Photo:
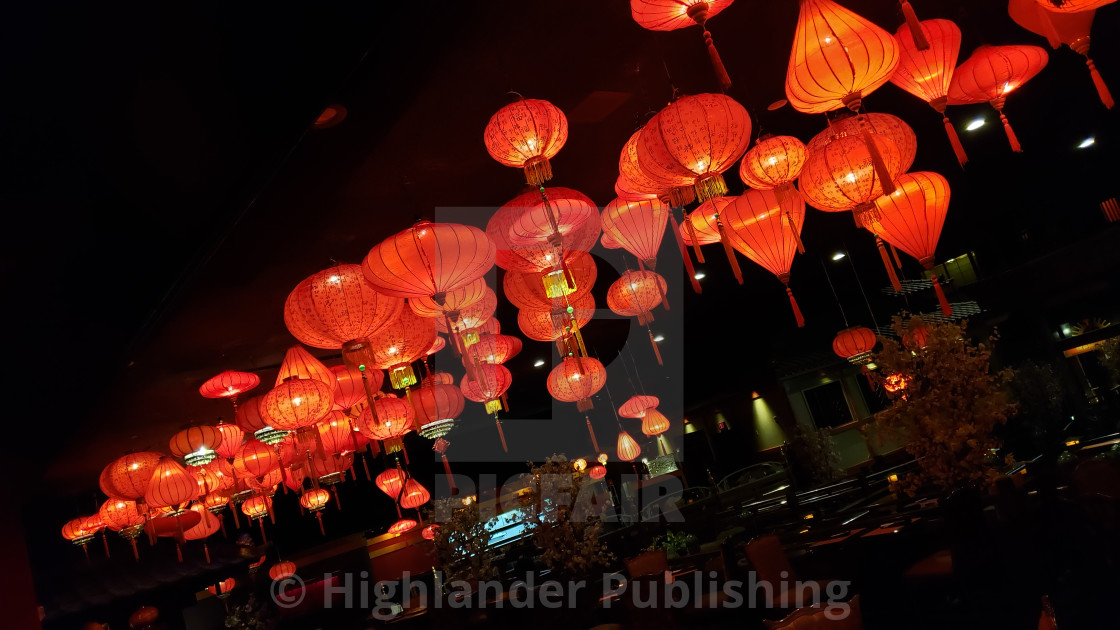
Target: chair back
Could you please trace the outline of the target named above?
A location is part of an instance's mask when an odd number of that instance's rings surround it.
[[[745,553],[760,582],[764,581],[776,585],[796,581],[797,577],[793,570],[777,536],[767,535],[752,540],[745,545]],[[784,570],[785,576],[781,576]]]
[[[631,578],[650,575],[663,575],[669,568],[667,556],[667,551],[663,549],[657,549],[659,550],[647,551],[625,561],[628,573]]]

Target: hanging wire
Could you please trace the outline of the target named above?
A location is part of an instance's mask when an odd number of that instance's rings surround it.
[[[860,278],[858,271],[857,271],[850,251],[844,242],[844,247],[847,252],[847,258],[852,269],[860,291],[875,327],[876,333],[878,333],[879,327],[873,310],[870,304]]]
[[[850,325],[836,291],[825,263],[823,257],[819,257],[820,262],[828,283],[844,322],[845,328],[849,327]]]

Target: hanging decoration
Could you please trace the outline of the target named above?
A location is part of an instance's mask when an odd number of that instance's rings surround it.
[[[1047,65],[1048,55],[1044,49],[1036,46],[1017,45],[1001,46],[982,45],[975,50],[970,57],[954,71],[948,94],[948,103],[952,105],[987,102],[998,112],[1012,150],[1021,153],[1022,148],[1003,110],[1009,94],[1032,78]]]
[[[605,367],[597,359],[588,357],[577,360],[574,356],[564,358],[550,373],[546,382],[547,389],[554,399],[563,402],[576,403],[578,412],[586,412],[593,408],[591,397],[598,393],[606,382],[607,375]]]
[[[798,195],[793,183],[800,174],[808,155],[807,147],[797,137],[764,135],[759,137],[755,145],[747,151],[740,165],[739,175],[746,185],[757,190],[773,189],[779,200],[783,201],[787,196]],[[798,253],[804,253],[804,247],[800,239],[801,224],[797,222],[793,230],[797,238]],[[792,222],[792,217],[786,215],[786,220]]]
[[[707,21],[729,6],[734,0],[631,0],[631,10],[633,19],[642,27],[654,31],[670,31],[688,27],[695,23],[699,26],[708,52],[710,63],[722,90],[727,91],[732,85],[730,79],[714,43],[712,35],[707,26]]]
[[[550,270],[531,272],[511,270],[505,272],[503,280],[503,296],[519,309],[540,310],[552,309],[555,300],[566,295],[568,302],[577,300],[591,291],[597,278],[597,267],[594,259],[588,252],[574,251],[566,259],[566,270],[575,287],[570,290],[563,270],[557,271]]]
[[[455,385],[429,377],[423,381],[421,385],[412,395],[412,403],[415,414],[415,422],[419,425],[418,433],[428,439],[435,439],[447,434],[455,425],[456,419],[464,411],[465,401],[462,391]],[[443,375],[452,378],[450,374],[443,373]]]
[[[402,309],[397,318],[378,332],[367,339],[363,348],[353,355],[362,359],[359,369],[371,367],[387,371],[392,385],[395,389],[405,389],[419,381],[411,364],[424,356],[436,339],[436,320],[420,317],[410,309]]]
[[[601,223],[604,235],[609,234],[614,241],[637,258],[640,264],[651,270],[656,269],[656,260],[671,209],[657,200],[627,201],[616,198],[602,210]]]
[[[564,145],[568,136],[568,126],[566,118],[561,110],[547,101],[536,99],[519,99],[503,107],[492,116],[484,131],[484,144],[491,157],[503,165],[523,169],[528,183],[533,186],[541,186],[552,178],[550,159],[555,156]]]
[[[640,395],[635,395],[620,405],[617,411],[619,416],[627,418],[643,418],[647,410],[655,408],[661,403],[656,396]]]
[[[496,428],[504,451],[508,452],[508,447],[498,414],[500,410],[508,411],[508,407],[504,402],[504,396],[512,381],[512,376],[508,369],[501,365],[489,364],[478,365],[473,381],[465,376],[459,385],[466,399],[476,402],[484,403],[486,412],[494,415]]]
[[[330,491],[323,489],[312,489],[304,492],[301,496],[299,500],[300,505],[310,513],[315,515],[320,528],[321,534],[325,536],[325,527],[322,520],[322,512],[329,504],[331,497]]]
[[[174,456],[183,458],[185,463],[189,466],[202,466],[214,460],[217,456],[216,450],[221,444],[223,434],[214,427],[210,426],[193,426],[176,433],[169,442],[170,451]]]
[[[621,461],[633,462],[641,453],[640,445],[626,431],[622,430],[619,434],[617,442],[617,455]]]
[[[226,370],[209,379],[200,386],[199,391],[204,398],[227,398],[232,401],[236,410],[237,399],[240,395],[255,388],[259,384],[260,380],[256,374],[230,370]]]
[[[1107,109],[1112,109],[1115,103],[1109,89],[1089,53],[1091,39],[1090,32],[1095,16],[1095,9],[1087,9],[1074,12],[1065,11],[1052,3],[1044,4],[1029,0],[1010,0],[1008,11],[1013,20],[1025,29],[1047,38],[1051,47],[1055,49],[1064,44],[1084,57],[1091,77],[1100,99]]]
[[[368,438],[382,441],[384,450],[388,454],[403,450],[403,436],[415,429],[415,411],[412,404],[408,400],[394,397],[383,397],[375,400],[371,408],[364,409],[357,420],[356,425],[360,432]]]
[[[110,498],[101,505],[98,514],[103,524],[110,530],[119,534],[121,538],[129,541],[135,559],[139,561],[139,554],[135,540],[142,533],[145,520],[145,515],[139,510],[136,502]]]

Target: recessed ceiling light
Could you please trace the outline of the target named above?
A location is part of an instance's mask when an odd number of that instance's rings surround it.
[[[847,255],[843,252],[836,252],[832,257],[833,262],[834,261],[838,261],[844,259]]]
[[[973,131],[985,125],[986,121],[983,117],[972,120],[967,126],[966,129],[968,131]]]
[[[705,278],[706,274],[703,272],[696,272],[694,276],[695,280],[701,280]]]
[[[660,342],[664,341],[664,336],[662,335],[657,335],[654,339],[655,342]]]
[[[539,367],[544,366],[546,362],[542,359],[539,359],[534,362],[534,367]]]
[[[1077,148],[1086,148],[1091,146],[1095,144],[1095,137],[1088,137],[1079,144]]]

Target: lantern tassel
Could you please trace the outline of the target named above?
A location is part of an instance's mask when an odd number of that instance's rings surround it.
[[[238,508],[236,504],[231,507],[231,511],[235,525],[236,530],[241,528],[238,515]]]
[[[889,247],[892,255],[893,261],[897,269],[901,270],[901,262],[897,250],[893,244],[894,243],[889,243]]]
[[[361,461],[362,461],[365,474],[367,481],[372,481],[372,479],[369,471],[367,459],[365,457],[361,457]]]
[[[662,286],[662,283],[659,278],[655,284],[658,290],[659,295],[661,299],[661,305],[667,312],[670,308],[665,291],[665,287]]]
[[[800,235],[800,231],[788,209],[786,212],[786,217],[797,246],[798,253],[805,254],[805,248]],[[784,187],[781,187],[777,190],[783,190]]]
[[[725,93],[731,86],[731,81],[714,43],[712,35],[703,24],[703,36],[713,70],[722,89]]]
[[[689,217],[685,216],[684,218],[685,222],[685,228],[689,235],[689,237],[692,242],[693,250],[698,262],[702,264],[706,262],[700,247],[695,231],[695,229]]]
[[[267,543],[267,536],[265,530],[264,523],[263,519],[258,519],[260,529],[263,543]]]
[[[1102,103],[1109,109],[1113,108],[1115,103],[1107,85],[1098,70],[1093,60],[1086,55],[1086,63],[1089,69],[1092,79]]]
[[[87,564],[91,564],[91,559],[89,555],[88,548],[87,544],[82,544],[82,547],[85,558],[87,562]]]
[[[441,452],[441,456],[445,473],[448,483],[449,491],[451,495],[457,494],[457,490],[454,481],[449,461],[445,454]]]
[[[670,215],[671,226],[687,272],[694,291],[698,294],[702,292],[698,281],[695,277],[695,271],[691,259],[688,254],[687,249],[680,231],[680,227],[674,216]]]
[[[341,504],[340,493],[337,486],[333,487],[334,492],[334,496],[336,503],[337,508],[341,511],[343,509]]]
[[[914,10],[910,2],[906,0],[901,1],[902,12],[908,25],[915,45],[918,50],[923,51],[928,50],[930,46]]]
[[[501,396],[501,400],[504,412],[509,413],[508,400],[508,396],[504,391]]]
[[[651,345],[659,366],[664,366],[661,354],[659,350],[658,345],[653,335],[652,331],[648,331]]]
[[[211,559],[208,548],[208,546],[205,542],[203,543],[204,555],[207,564],[211,564]]]
[[[876,243],[883,263],[893,288],[897,292],[901,292],[901,285],[896,274],[885,245],[883,241],[880,237],[876,236]]]
[[[223,537],[228,539],[228,536],[225,524],[224,518],[224,514],[218,514],[217,517],[219,521],[220,527],[221,532]]]
[[[793,313],[799,328],[805,327],[805,322],[798,304],[790,287],[787,284],[786,289],[787,295],[788,295]]]
[[[958,161],[962,168],[968,162],[968,158],[955,128],[955,127],[947,116],[943,115],[943,123],[948,137]]]
[[[744,283],[741,270],[730,242],[726,235],[726,231],[721,220],[717,216],[717,225],[721,238],[722,245],[738,284],[742,285]]]
[[[176,546],[177,559],[179,563],[183,563],[184,559],[182,553],[181,546],[177,541]]]
[[[109,546],[107,541],[107,537],[104,530],[102,532],[102,537],[105,554],[107,558],[111,558]]]
[[[325,527],[322,520],[322,512],[316,512],[316,515],[320,529],[321,535],[325,536]]]
[[[585,416],[585,418],[591,441],[593,447],[593,451],[599,452],[600,450],[593,427],[590,420],[589,416]]]
[[[887,168],[882,156],[871,135],[871,134],[861,116],[861,133],[871,158],[876,175],[880,181],[883,195],[888,195],[893,193],[896,189],[890,173]]]
[[[1001,110],[999,113],[1001,121],[1003,124],[1005,132],[1011,147],[1014,152],[1022,152],[1022,148],[1017,137],[1012,128],[1006,115]]]
[[[135,538],[131,538],[129,542],[130,542],[134,556],[135,561],[139,563],[139,556],[138,549]]]
[[[508,447],[500,419],[495,415],[495,421],[498,432],[500,439],[501,444],[504,452],[508,452]]]
[[[950,317],[952,314],[952,308],[946,297],[942,288],[937,278],[936,274],[931,274],[931,281],[940,305],[942,313],[945,317]]]

